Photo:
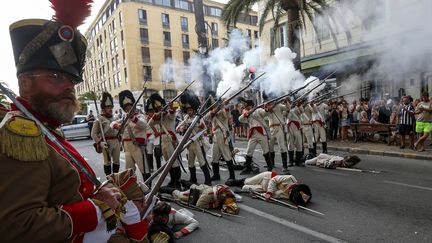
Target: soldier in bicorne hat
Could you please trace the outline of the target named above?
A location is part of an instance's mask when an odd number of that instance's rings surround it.
[[[102,99],[100,103],[101,110],[101,114],[94,123],[91,133],[91,138],[95,141],[96,151],[98,152],[102,152],[104,161],[104,171],[106,175],[110,175],[112,173],[118,173],[120,166],[120,143],[117,137],[117,130],[111,128],[110,125],[114,120],[113,113],[113,105],[114,105],[112,96],[106,92],[102,92]]]

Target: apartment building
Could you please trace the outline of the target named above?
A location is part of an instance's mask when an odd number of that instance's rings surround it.
[[[110,92],[115,98],[121,90],[129,89],[138,94],[142,91],[145,79],[147,83],[147,90],[144,98],[155,92],[159,92],[163,97],[170,99],[176,95],[177,91],[172,80],[165,80],[159,76],[159,68],[169,58],[188,65],[188,60],[194,55],[198,55],[198,39],[195,29],[195,18],[193,2],[182,0],[107,0],[101,9],[96,19],[90,26],[85,35],[88,41],[87,59],[84,74],[84,82],[76,87],[77,95],[93,90]],[[203,0],[205,24],[210,49],[225,45],[227,37],[227,31],[220,18],[224,4]],[[237,27],[250,37],[252,46],[258,38],[256,13],[243,16]]]
[[[420,38],[414,37],[423,31],[422,24],[418,24],[414,13],[420,13],[426,1],[418,0],[411,1],[397,0],[364,0],[360,6],[352,8],[351,18],[347,20],[345,13],[341,13],[340,18],[345,15],[344,19],[346,26],[334,28],[337,43],[333,40],[330,30],[320,18],[315,20],[316,33],[314,32],[310,21],[306,21],[306,28],[299,34],[301,38],[301,51],[300,55],[302,72],[307,76],[312,75],[323,77],[332,71],[337,71],[330,80],[339,85],[347,81],[352,81],[353,77],[358,80],[354,87],[362,90],[355,98],[365,97],[378,99],[387,93],[393,97],[409,94],[414,97],[419,97],[422,91],[431,91],[432,85],[432,69],[421,65],[422,60],[426,62],[425,57],[421,52],[415,50],[425,46]],[[260,37],[260,42],[265,48],[265,56],[270,56],[276,48],[287,45],[287,31],[290,27],[285,16],[280,21],[278,26],[274,32],[274,20],[270,17],[266,20],[266,24]],[[416,66],[411,65],[408,60],[400,60],[408,57],[414,60],[414,55],[418,55],[420,63]],[[258,7],[258,13],[263,12],[264,0]],[[351,36],[350,41],[345,34],[344,28],[350,32]],[[406,13],[413,13],[410,18]],[[413,54],[409,57],[410,48]],[[322,41],[317,41],[318,36]]]

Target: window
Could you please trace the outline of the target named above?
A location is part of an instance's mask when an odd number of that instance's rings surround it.
[[[188,49],[189,47],[189,35],[186,34],[182,34],[182,44],[183,48]]]
[[[124,71],[125,83],[128,83],[127,68],[125,66]]]
[[[121,34],[121,41],[123,47],[124,45],[124,34],[122,29]]]
[[[164,13],[162,13],[161,16],[162,20],[162,24],[163,28],[170,28],[169,15]]]
[[[117,71],[119,68],[119,58],[117,54],[115,57],[115,61],[116,67],[115,65]]]
[[[186,51],[183,51],[183,61],[185,65],[189,65],[188,64],[190,57],[190,52]]]
[[[122,52],[123,60],[123,64],[126,65],[126,56],[125,49],[123,49]]]
[[[212,41],[212,48],[216,48],[219,47],[219,43],[217,38],[213,38]]]
[[[166,99],[173,99],[176,95],[177,94],[176,90],[172,90],[168,89],[169,90],[164,90],[163,93],[163,98]]]
[[[181,17],[181,27],[182,31],[188,31],[188,21],[187,17]]]
[[[171,46],[171,39],[170,32],[165,32],[164,30],[163,34],[164,46]]]
[[[150,66],[143,66],[143,74],[144,80],[151,81],[152,79],[152,67]]]
[[[115,36],[116,28],[116,24],[114,19],[111,26],[112,28],[112,32]]]
[[[115,61],[115,60],[114,56],[111,60],[112,66],[112,70],[114,71],[116,66]]]
[[[148,31],[148,29],[140,28],[140,39],[142,44],[149,44]]]
[[[169,6],[170,8],[171,4],[171,0],[155,0],[154,3],[158,5],[167,6]]]
[[[211,23],[211,26],[212,36],[218,36],[218,24],[216,23]]]
[[[254,38],[257,39],[258,39],[259,35],[258,37],[258,31],[254,31]]]
[[[210,7],[210,13],[209,15],[213,16],[220,17],[221,15],[222,10],[218,8],[212,7]]]
[[[175,0],[175,8],[177,8],[185,10],[189,10],[189,2],[184,0]]]
[[[167,59],[172,59],[172,51],[167,49],[165,49],[164,52],[164,60],[167,61]]]
[[[138,9],[139,23],[142,24],[147,25],[147,15],[146,10],[140,9]]]
[[[143,63],[149,63],[151,62],[150,55],[150,51],[149,47],[143,47],[141,48],[142,52],[142,59]]]

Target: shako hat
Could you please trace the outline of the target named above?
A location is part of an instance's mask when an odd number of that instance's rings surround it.
[[[82,81],[83,67],[84,67],[87,42],[85,38],[76,28],[82,24],[85,18],[90,15],[90,9],[92,0],[50,0],[55,13],[52,20],[36,19],[27,19],[18,21],[10,25],[10,32],[17,74],[36,69],[47,69],[59,71],[73,76],[73,82],[78,83]]]
[[[124,90],[119,93],[119,99],[120,107],[124,110],[127,105],[133,105],[135,103],[135,99],[131,91],[129,90]]]
[[[190,108],[191,108],[196,111],[200,106],[200,101],[197,95],[190,91],[186,91],[179,97],[181,105],[182,111],[186,113],[187,109]]]
[[[103,109],[107,107],[113,107],[114,105],[112,95],[107,92],[103,92],[102,95],[101,104],[100,102],[101,109]]]
[[[311,199],[312,195],[311,191],[308,185],[304,184],[297,184],[291,191],[289,196],[289,200],[294,203],[301,206],[305,206]]]

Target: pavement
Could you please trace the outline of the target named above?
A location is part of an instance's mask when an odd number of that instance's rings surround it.
[[[339,140],[334,141],[327,141],[328,147],[329,150],[346,152],[356,154],[365,154],[381,156],[398,157],[411,159],[426,160],[432,160],[432,146],[426,146],[426,151],[421,152],[412,150],[407,145],[404,149],[400,149],[399,146],[391,145],[387,145],[386,143],[377,141],[378,142],[366,142],[360,141],[356,143],[352,140],[347,141],[343,142]],[[317,148],[317,153],[320,153],[322,148],[320,143],[318,143]],[[247,141],[246,138],[236,138],[237,141]],[[430,144],[427,140],[425,144]]]

